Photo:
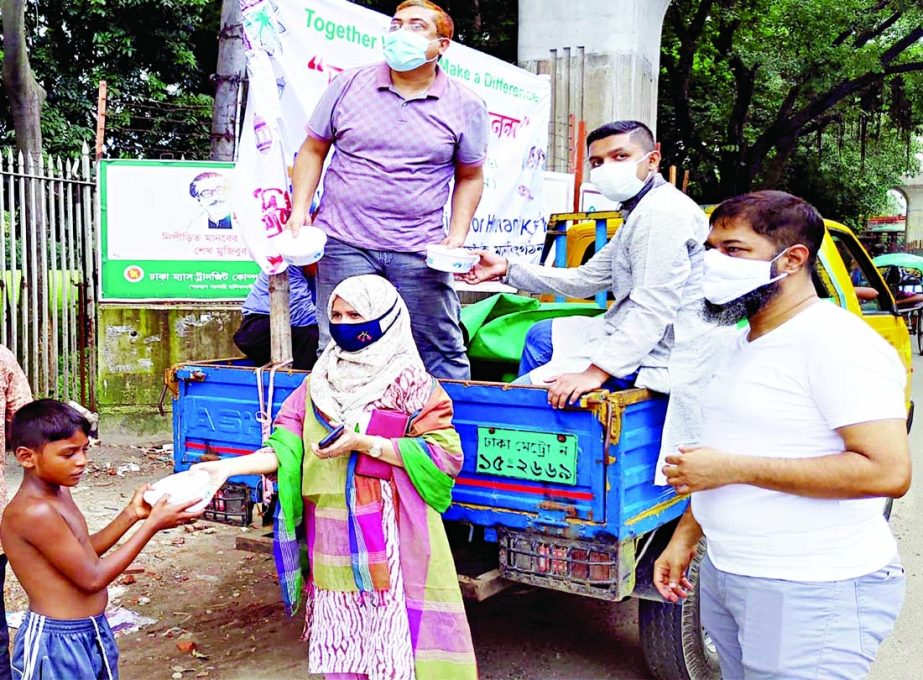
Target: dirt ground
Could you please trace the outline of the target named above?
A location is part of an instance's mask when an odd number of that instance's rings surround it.
[[[130,576],[117,585],[118,605],[157,621],[133,633],[119,636],[122,680],[154,680],[203,678],[229,680],[269,680],[317,678],[306,674],[305,643],[299,641],[302,621],[287,618],[281,605],[271,556],[235,550],[238,536],[258,537],[265,529],[245,529],[201,521],[196,526],[160,533],[139,557]],[[635,601],[617,604],[544,590],[515,587],[480,603],[466,603],[482,680],[649,678],[640,649]],[[894,634],[884,644],[871,676],[877,679],[900,680],[921,677],[915,662],[919,657],[920,596],[923,573],[923,534],[918,528],[923,496],[918,485],[895,505],[894,526],[908,575],[908,599]],[[171,473],[172,461],[169,452],[125,447],[103,446],[91,450],[92,467],[73,494],[93,530],[102,527],[126,504],[135,488]],[[6,604],[8,613],[24,609],[27,601],[11,570],[7,571]],[[923,428],[917,427],[912,434],[917,468],[923,467]],[[10,456],[6,469],[11,491],[17,487],[22,472]],[[919,383],[923,365],[921,357],[914,380]],[[195,642],[195,654],[185,644]]]
[[[238,536],[258,537],[267,531],[261,528],[242,528],[202,521],[193,526],[159,533],[136,560],[129,575],[116,582],[113,603],[157,621],[130,634],[118,634],[122,680],[149,680],[202,678],[232,680],[320,679],[306,673],[306,645],[299,640],[303,621],[286,617],[281,604],[271,555],[236,550]],[[512,589],[481,603],[467,603],[482,678],[648,678],[637,645],[635,605],[617,605],[522,587]],[[102,445],[91,450],[91,469],[72,493],[93,531],[102,527],[122,509],[136,488],[171,473],[173,464],[168,452]],[[12,571],[8,569],[5,599],[8,613],[23,610],[28,602]],[[22,472],[10,456],[6,468],[11,494],[18,485]]]
[[[271,556],[235,550],[238,536],[258,536],[263,530],[237,528],[201,521],[196,532],[179,529],[157,535],[137,560],[134,582],[120,587],[119,604],[158,622],[119,638],[122,680],[148,680],[205,678],[235,680],[284,680],[311,678],[306,673],[305,644],[299,641],[302,622],[286,618],[281,606]],[[649,678],[641,654],[635,601],[617,604],[543,590],[515,587],[480,603],[466,603],[482,680],[618,678],[622,680]],[[883,646],[870,676],[876,680],[909,680],[919,678],[920,630],[923,625],[923,536],[918,523],[923,509],[923,487],[920,474],[909,494],[896,503],[892,519],[908,578],[907,599],[896,629]],[[100,528],[126,504],[135,488],[172,472],[170,453],[125,447],[102,446],[91,450],[93,467],[73,493],[76,501],[86,515],[91,528]],[[6,609],[10,613],[25,608],[26,600],[11,570],[7,570]],[[923,469],[923,431],[919,419],[910,436],[916,469]],[[923,403],[923,357],[914,357],[914,399]],[[10,456],[6,468],[10,489],[15,490],[22,473]],[[200,658],[176,645],[194,641]],[[114,474],[121,466],[136,465],[138,470]]]
[[[304,644],[299,641],[301,623],[286,617],[280,603],[271,556],[235,550],[238,535],[259,535],[261,530],[226,526],[210,522],[201,523],[160,533],[148,544],[131,569],[133,573],[116,582],[116,604],[158,622],[117,638],[121,651],[120,671],[122,679],[221,678],[234,679],[304,677]],[[73,492],[74,499],[84,513],[92,531],[101,528],[121,510],[137,487],[165,476],[173,470],[169,454],[126,447],[99,446],[91,450],[91,469]],[[8,571],[5,598],[8,613],[24,609],[28,602],[12,571]],[[12,494],[22,475],[14,459],[8,457],[6,471]],[[195,652],[179,650],[178,643],[195,642]]]

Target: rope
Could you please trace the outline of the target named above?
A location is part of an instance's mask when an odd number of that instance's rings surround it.
[[[650,546],[654,537],[657,532],[657,529],[654,529],[648,537],[648,538],[642,549],[635,559],[635,563],[637,564],[641,562],[641,560]]]
[[[90,619],[96,632],[97,641],[100,647],[100,649],[109,680],[113,680],[113,676],[108,659],[104,643],[103,642],[99,627],[94,617],[90,617]]]
[[[274,383],[276,371],[292,363],[292,358],[276,364],[272,362],[258,368],[256,373],[259,404],[259,412],[255,416],[261,427],[261,443],[265,446],[270,436],[273,417]],[[273,494],[273,484],[270,476],[262,475],[262,499],[264,504],[268,504]],[[263,373],[269,368],[268,394],[264,397]]]

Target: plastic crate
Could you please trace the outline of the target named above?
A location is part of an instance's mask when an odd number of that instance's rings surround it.
[[[226,483],[215,495],[202,515],[204,519],[237,526],[245,526],[250,525],[252,505],[250,498],[250,491],[247,485],[243,484]]]

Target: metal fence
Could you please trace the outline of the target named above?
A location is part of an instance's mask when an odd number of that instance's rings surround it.
[[[0,155],[0,258],[4,274],[0,280],[0,341],[14,353],[25,372],[36,395],[78,401],[95,410],[97,265],[95,168],[85,145],[81,157],[69,159],[45,156],[34,159],[9,149]]]

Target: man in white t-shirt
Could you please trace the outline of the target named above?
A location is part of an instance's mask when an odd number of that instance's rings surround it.
[[[893,628],[903,600],[905,581],[895,542],[883,514],[884,498],[902,496],[910,487],[911,467],[905,421],[905,371],[895,351],[860,318],[817,296],[811,274],[825,231],[821,216],[806,202],[783,192],[763,191],[726,200],[712,213],[703,281],[707,317],[727,323],[750,320],[702,397],[704,420],[702,441],[666,458],[665,475],[679,493],[692,493],[691,502],[654,569],[654,583],[664,598],[677,603],[692,586],[685,575],[703,533],[708,541],[698,580],[702,624],[716,644],[723,678],[860,678],[866,675],[880,644]]]

